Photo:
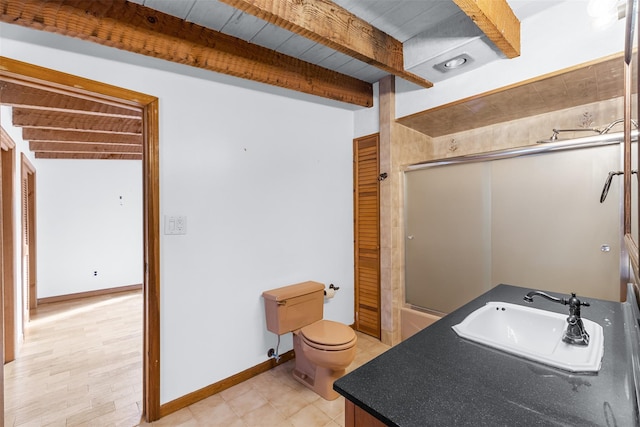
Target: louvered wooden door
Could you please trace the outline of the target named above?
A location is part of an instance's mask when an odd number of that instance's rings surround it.
[[[36,289],[36,249],[35,194],[35,169],[23,154],[22,158],[21,177],[21,187],[22,231],[21,235],[22,253],[23,319],[23,328],[30,319],[30,309],[37,308]]]
[[[354,139],[354,216],[355,284],[355,297],[356,329],[379,339],[381,330],[380,313],[380,261],[379,200],[379,134]]]
[[[22,225],[21,229],[22,257],[22,278],[23,282],[22,287],[24,293],[23,296],[23,326],[28,322],[30,317],[29,296],[30,271],[29,264],[30,266],[29,234],[29,230],[28,226],[29,222],[28,215],[28,172],[24,167],[22,168],[21,185],[21,217]]]

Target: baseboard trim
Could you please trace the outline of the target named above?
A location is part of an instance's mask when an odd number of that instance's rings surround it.
[[[93,297],[102,295],[118,293],[138,290],[142,290],[143,286],[141,283],[132,285],[96,290],[76,293],[42,298],[37,299],[37,304],[44,304],[60,302],[78,299]]]
[[[160,408],[160,416],[161,418],[170,414],[178,411],[195,403],[258,375],[269,370],[294,358],[294,351],[290,350],[280,356],[280,360],[276,363],[275,359],[270,359],[255,366],[220,381],[161,405]]]

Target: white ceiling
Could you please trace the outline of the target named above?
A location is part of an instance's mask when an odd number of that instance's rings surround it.
[[[430,81],[436,82],[504,57],[499,51],[452,0],[334,0],[335,3],[403,43],[404,47],[405,69]],[[276,51],[371,83],[378,81],[388,73],[323,45],[266,22],[216,0],[129,0],[134,2],[202,26],[251,42]],[[507,0],[514,13],[521,22],[534,14],[559,4],[562,0]],[[435,65],[462,53],[469,55],[472,59],[466,67],[445,74],[435,69]]]

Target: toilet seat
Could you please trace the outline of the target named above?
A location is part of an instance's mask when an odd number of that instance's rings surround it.
[[[356,335],[354,330],[348,326],[341,323],[328,320],[320,320],[304,327],[300,330],[300,334],[304,342],[311,347],[321,350],[328,351],[339,351],[351,348],[355,345],[356,339]]]

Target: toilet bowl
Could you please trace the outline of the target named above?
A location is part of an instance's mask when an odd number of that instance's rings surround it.
[[[292,331],[295,357],[294,378],[327,400],[333,400],[340,396],[333,389],[334,381],[344,375],[346,369],[355,359],[357,337],[353,329],[345,324],[323,319],[324,285],[317,282],[305,282],[263,292],[268,330],[279,335]]]
[[[333,400],[340,396],[333,389],[333,382],[345,374],[346,369],[355,359],[357,338],[354,330],[344,324],[327,320],[320,320],[302,328],[294,333],[295,368],[293,374],[296,379],[313,390],[322,397],[328,400]]]

